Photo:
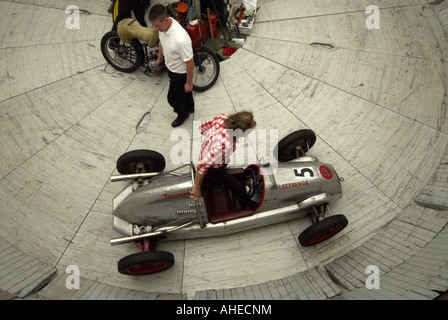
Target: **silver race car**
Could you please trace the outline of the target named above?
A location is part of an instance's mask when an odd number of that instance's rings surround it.
[[[150,150],[136,150],[125,153],[117,161],[117,169],[120,175],[112,176],[111,181],[130,181],[132,182],[113,199],[113,229],[124,236],[110,241],[112,245],[130,242],[138,242],[140,252],[122,258],[118,263],[118,271],[123,274],[138,275],[156,273],[174,266],[174,256],[168,252],[156,250],[158,240],[176,240],[216,236],[221,236],[300,218],[308,215],[313,223],[299,235],[298,240],[302,246],[310,246],[326,240],[344,229],[349,223],[344,215],[325,216],[329,203],[342,197],[341,180],[333,167],[329,164],[320,162],[316,157],[307,156],[306,152],[315,144],[316,136],[311,130],[305,129],[289,134],[276,145],[273,152],[278,162],[274,173],[270,164],[259,165],[253,164],[243,168],[226,168],[227,171],[243,184],[252,200],[258,203],[258,207],[254,210],[243,206],[237,201],[232,192],[218,181],[205,179],[201,189],[202,196],[196,201],[188,197],[194,184],[195,168],[192,163],[170,171],[164,171],[165,159],[160,153]]]

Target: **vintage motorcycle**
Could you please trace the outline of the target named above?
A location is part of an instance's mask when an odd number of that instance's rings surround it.
[[[156,62],[158,55],[158,33],[151,27],[147,28],[142,26],[134,19],[129,18],[123,20],[118,23],[118,30],[108,32],[101,38],[101,48],[102,54],[106,61],[115,69],[122,72],[131,73],[138,69],[148,75],[163,75],[163,67],[161,70],[156,68]],[[212,87],[217,80],[220,69],[218,57],[212,50],[206,47],[194,47],[193,49],[195,70],[193,80],[193,90],[200,92],[204,91]],[[196,38],[194,41],[201,40]]]

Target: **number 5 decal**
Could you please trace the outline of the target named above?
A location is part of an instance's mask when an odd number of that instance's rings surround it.
[[[309,177],[314,177],[314,171],[313,173],[312,169],[308,168],[302,168],[299,173],[298,169],[294,169],[294,172],[296,177],[305,177],[305,173],[308,173],[309,175]]]

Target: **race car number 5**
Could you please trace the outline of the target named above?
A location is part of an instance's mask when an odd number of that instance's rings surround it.
[[[294,173],[296,177],[305,177],[305,175],[307,172],[309,177],[314,177],[314,173],[312,169],[310,168],[304,168],[300,169],[300,172],[299,169],[294,169]]]

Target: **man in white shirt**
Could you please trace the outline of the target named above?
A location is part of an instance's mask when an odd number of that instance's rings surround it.
[[[167,68],[170,81],[170,85],[168,95],[168,102],[173,108],[175,113],[177,113],[177,118],[172,122],[172,126],[175,127],[182,125],[185,120],[189,117],[189,113],[194,113],[194,103],[192,91],[193,89],[193,75],[194,71],[193,50],[191,38],[183,27],[175,20],[169,17],[166,9],[163,5],[157,4],[150,9],[149,15],[149,19],[156,31],[159,31],[159,51],[156,66],[160,68],[164,61]]]

